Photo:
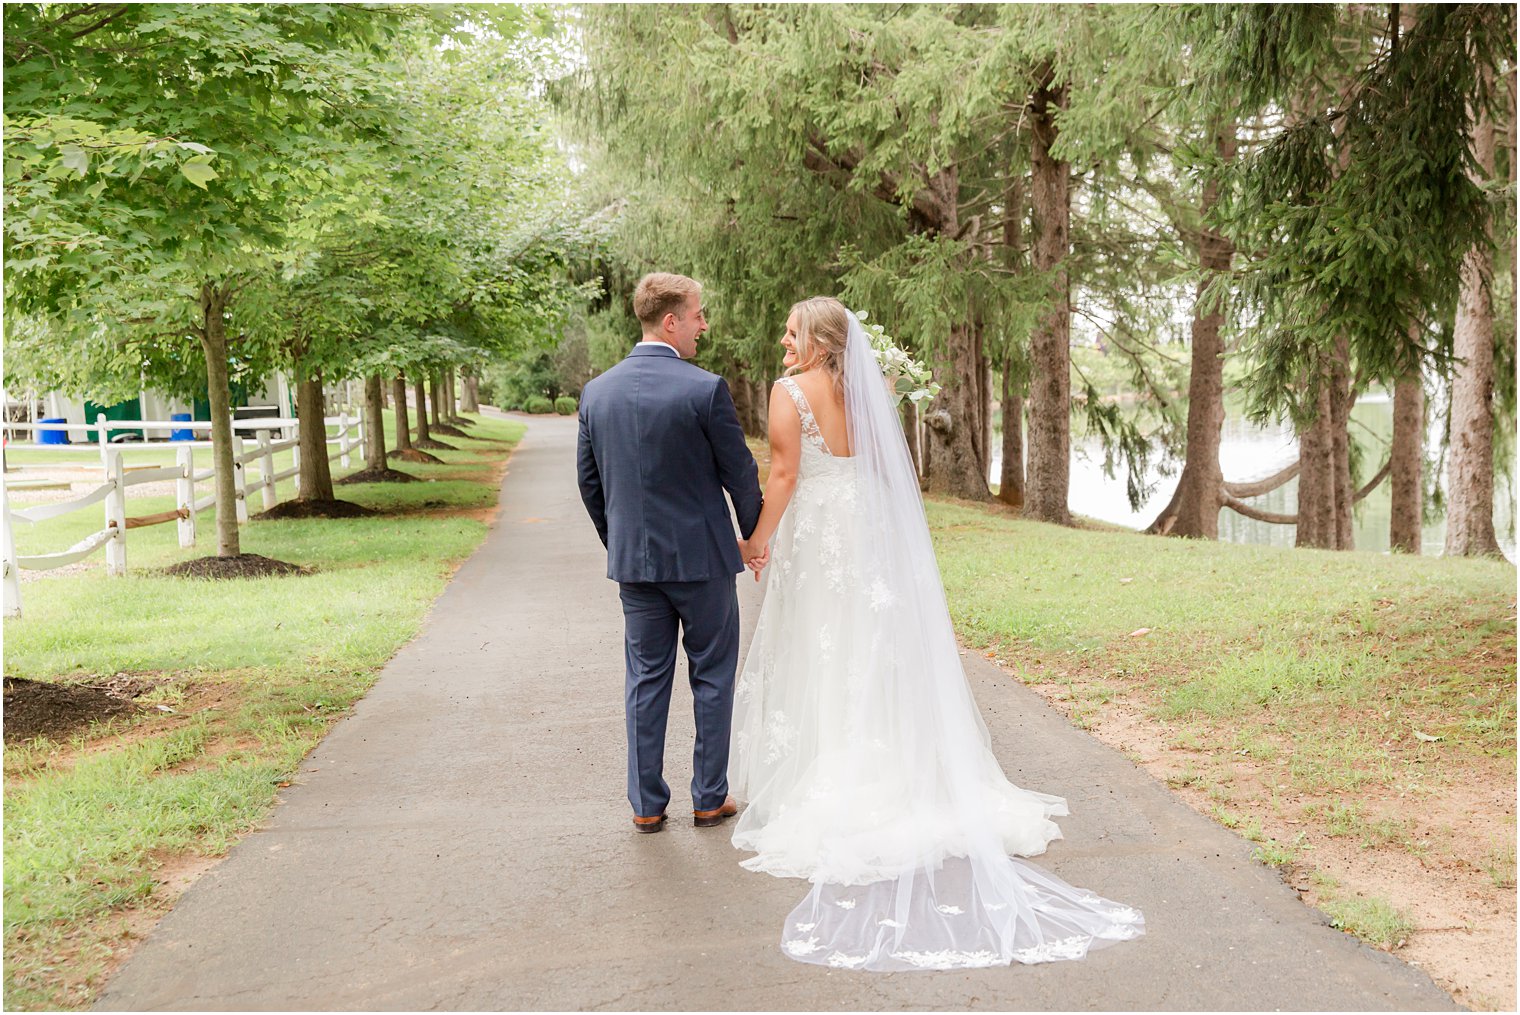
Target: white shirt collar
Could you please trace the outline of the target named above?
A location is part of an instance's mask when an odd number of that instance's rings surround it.
[[[655,345],[662,346],[669,349],[676,354],[677,358],[681,358],[679,352],[674,346],[659,340],[655,340],[643,339],[640,344],[647,345]]]

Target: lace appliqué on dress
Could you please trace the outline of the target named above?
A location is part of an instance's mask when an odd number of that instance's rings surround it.
[[[797,381],[791,377],[782,377],[778,381],[788,393],[797,409],[801,420],[803,437],[826,453],[831,454],[810,406]]]

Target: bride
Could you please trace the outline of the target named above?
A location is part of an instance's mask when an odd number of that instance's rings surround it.
[[[1012,855],[1035,856],[1062,833],[1051,818],[1068,814],[1064,799],[1015,787],[1002,772],[961,666],[914,471],[891,394],[860,322],[836,298],[812,297],[793,306],[782,342],[788,372],[773,389],[770,405],[771,470],[759,523],[740,552],[758,571],[770,551],[768,583],[756,633],[736,687],[730,783],[733,794],[747,803],[733,834],[734,846],[757,854],[742,863],[747,869],[811,881],[811,891],[786,920],[781,945],[799,961],[870,970],[943,969],[1082,958],[1090,948],[1142,934],[1140,913],[1069,885]]]

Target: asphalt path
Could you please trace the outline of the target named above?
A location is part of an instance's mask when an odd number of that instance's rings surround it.
[[[1189,809],[1125,757],[1072,727],[1033,694],[972,652],[964,660],[1000,760],[1014,783],[1068,798],[1064,836],[1037,862],[1072,883],[1144,910],[1148,934],[1071,962],[970,971],[870,974],[797,964],[778,949],[782,920],[806,892],[804,883],[743,871],[725,828],[695,829],[687,813],[692,723],[683,661],[671,714],[665,770],[675,792],[665,833],[636,835],[625,798],[621,612],[602,549],[575,491],[575,419],[533,417],[504,477],[498,522],[439,598],[421,634],[390,661],[372,690],[306,760],[267,821],[196,882],[106,987],[99,1009],[326,1010],[886,1010],[913,1009],[1058,1010],[1455,1010],[1451,999],[1422,972],[1334,930],[1252,855],[1252,845]],[[759,585],[739,579],[747,646],[759,602]]]

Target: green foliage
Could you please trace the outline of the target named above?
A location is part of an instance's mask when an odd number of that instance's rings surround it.
[[[562,396],[554,400],[553,406],[556,413],[560,415],[575,415],[579,406],[576,398],[569,396]]]
[[[281,238],[290,206],[318,187],[353,146],[384,125],[386,77],[376,73],[377,52],[413,18],[399,7],[364,11],[339,5],[210,8],[200,5],[130,5],[86,25],[74,20],[85,8],[17,3],[6,7],[6,129],[18,125],[18,138],[5,146],[7,297],[25,310],[149,332],[147,339],[173,340],[174,325],[192,320],[202,281],[249,270]],[[119,53],[149,51],[153,59],[120,59]]]
[[[523,405],[523,411],[533,414],[547,414],[554,410],[554,404],[549,399],[535,395],[526,399]]]
[[[615,208],[602,269],[609,313],[626,314],[620,300],[644,269],[680,270],[703,281],[712,329],[699,357],[709,368],[766,382],[780,373],[778,338],[790,303],[809,294],[834,294],[864,309],[947,386],[964,382],[949,375],[945,354],[952,326],[973,324],[994,367],[1023,377],[1028,335],[1056,299],[1053,273],[1034,272],[1030,262],[1028,96],[1043,81],[1070,85],[1071,100],[1060,115],[1059,152],[1074,162],[1070,273],[1075,302],[1091,308],[1077,340],[1099,337],[1125,358],[1146,404],[1129,403],[1097,427],[1117,459],[1128,457],[1149,437],[1130,417],[1140,412],[1178,431],[1182,407],[1163,346],[1180,340],[1172,323],[1191,286],[1185,244],[1195,231],[1193,163],[1180,154],[1197,149],[1197,128],[1162,117],[1180,101],[1185,49],[1147,10],[993,5],[717,5],[706,7],[592,7],[581,14],[588,64],[555,92],[578,123],[598,208]],[[683,73],[672,76],[647,56],[657,50],[678,57]]]
[[[529,398],[541,398],[550,402],[563,396],[578,397],[583,385],[592,375],[587,338],[588,333],[580,317],[573,317],[558,345],[550,348],[540,346],[520,353],[511,359],[493,364],[487,371],[482,383],[482,398],[501,407],[522,407]]]
[[[1283,410],[1320,352],[1339,334],[1349,335],[1360,371],[1390,381],[1423,362],[1450,354],[1432,340],[1430,326],[1450,317],[1456,303],[1461,262],[1474,243],[1486,243],[1491,196],[1475,179],[1470,140],[1471,111],[1497,101],[1483,77],[1483,67],[1498,67],[1514,50],[1514,10],[1497,4],[1416,5],[1413,25],[1398,35],[1377,21],[1380,9],[1280,5],[1220,7],[1214,17],[1222,41],[1213,47],[1219,73],[1246,81],[1249,98],[1289,109],[1280,130],[1239,166],[1240,198],[1228,215],[1247,246],[1258,251],[1245,276],[1245,296],[1263,320],[1252,387],[1258,415]]]
[[[386,368],[477,364],[546,335],[544,324],[581,296],[562,270],[576,235],[559,225],[567,171],[549,135],[543,101],[533,96],[536,44],[553,22],[524,8],[309,5],[130,5],[105,17],[83,5],[16,4],[6,6],[6,303],[39,321],[6,329],[22,354],[7,369],[7,381],[80,392],[150,384],[179,394],[206,383],[195,331],[203,326],[201,301],[207,282],[220,282],[231,297],[229,328],[234,370],[263,375],[276,366],[349,375]],[[120,59],[119,54],[152,50],[153,59]],[[57,356],[66,343],[84,355]]]

